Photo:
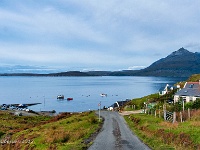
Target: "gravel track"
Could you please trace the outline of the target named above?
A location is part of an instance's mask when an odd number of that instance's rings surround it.
[[[140,141],[132,132],[127,125],[123,117],[117,112],[105,111],[101,111],[101,116],[105,118],[104,123],[102,129],[94,141],[93,145],[90,146],[88,150],[150,150],[150,148]]]

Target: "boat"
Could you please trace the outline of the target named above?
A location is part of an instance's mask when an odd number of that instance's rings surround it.
[[[107,96],[108,95],[103,93],[101,94],[99,95],[103,97]]]
[[[73,98],[67,98],[68,101],[73,100]]]
[[[18,108],[27,108],[28,106],[24,104],[20,104],[19,103]]]
[[[64,99],[64,95],[59,95],[58,94],[57,99]]]

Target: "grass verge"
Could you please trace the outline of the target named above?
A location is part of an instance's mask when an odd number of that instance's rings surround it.
[[[181,123],[172,123],[163,121],[161,118],[156,118],[153,116],[148,115],[144,114],[134,114],[129,116],[125,116],[125,120],[126,120],[129,126],[136,135],[150,147],[155,150],[166,150],[170,149],[183,150],[181,149],[193,150],[200,149],[200,120],[198,116],[200,115],[200,110],[196,115],[196,117],[192,118],[192,120]]]

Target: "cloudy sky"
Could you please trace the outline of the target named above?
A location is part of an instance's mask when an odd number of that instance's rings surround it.
[[[82,71],[89,70],[111,70],[138,69],[146,67],[155,61],[166,56],[182,47],[194,52],[200,52],[200,1],[194,0],[169,0],[165,1],[159,0],[94,0],[0,0],[0,68],[8,68],[14,66],[16,70],[22,68],[30,71],[31,69],[40,70],[76,70]]]

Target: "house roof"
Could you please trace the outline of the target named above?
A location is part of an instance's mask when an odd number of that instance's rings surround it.
[[[165,90],[165,87],[161,87],[159,90],[160,92]]]
[[[182,89],[175,94],[175,95],[184,96],[193,96],[200,97],[200,86],[199,82],[186,82],[186,83],[183,89]]]
[[[124,100],[126,101],[118,101],[111,105],[110,107],[118,107],[119,104],[120,107],[126,104],[129,100]],[[117,103],[118,103],[118,104],[117,105]]]
[[[167,85],[160,88],[159,91],[159,92],[166,91],[166,90],[169,91],[172,89],[170,88],[176,89],[178,87],[174,86],[170,86],[168,83]]]
[[[195,89],[196,88],[200,88],[200,86],[199,82],[186,82],[185,86],[183,87],[186,88],[190,88],[191,90],[191,88]]]
[[[158,90],[161,92],[162,91],[170,90],[170,89],[169,85],[168,87],[164,86],[166,87],[162,87]]]

